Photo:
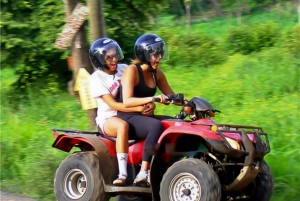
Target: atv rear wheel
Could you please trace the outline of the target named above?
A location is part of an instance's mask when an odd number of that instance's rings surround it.
[[[62,201],[74,201],[72,200],[81,201],[108,201],[110,198],[110,194],[104,192],[104,182],[101,173],[100,174],[99,162],[96,156],[91,153],[87,152],[78,152],[69,156],[61,163],[56,172],[54,183],[54,189],[56,196],[57,200]]]
[[[259,173],[255,180],[256,185],[255,190],[249,201],[258,201],[256,200],[263,201],[269,201],[271,198],[273,191],[274,186],[274,182],[272,174],[270,169],[266,162],[263,160],[261,164]]]
[[[167,171],[164,175],[161,184],[160,190],[160,194],[161,200],[166,201],[184,201],[188,200],[199,201],[219,201],[221,198],[221,187],[219,179],[216,173],[204,162],[198,159],[190,158],[174,163]]]

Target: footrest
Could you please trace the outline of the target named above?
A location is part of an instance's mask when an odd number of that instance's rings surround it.
[[[130,186],[120,186],[110,185],[106,185],[104,188],[105,192],[109,192],[111,193],[115,192],[122,193],[139,193],[146,194],[144,193],[151,194],[152,192],[152,191],[151,187],[146,187]]]

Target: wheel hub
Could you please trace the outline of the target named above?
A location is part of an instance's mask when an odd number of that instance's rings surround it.
[[[85,174],[80,170],[78,169],[71,169],[66,175],[64,179],[64,191],[69,198],[74,199],[80,199],[85,193],[87,189],[87,182]]]
[[[189,173],[183,173],[176,175],[171,182],[170,185],[169,189],[170,195],[169,194],[170,201],[200,201],[201,195],[201,187],[199,182],[195,176]]]
[[[181,192],[186,196],[190,196],[191,192],[191,190],[189,189],[185,189]]]

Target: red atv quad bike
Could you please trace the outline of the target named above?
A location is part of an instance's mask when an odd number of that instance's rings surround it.
[[[54,181],[55,194],[58,201],[108,201],[112,196],[121,201],[215,201],[249,200],[254,201],[269,201],[272,195],[274,183],[270,169],[264,159],[265,155],[270,152],[268,136],[261,127],[225,124],[217,124],[212,118],[218,110],[214,109],[208,101],[199,97],[195,97],[190,100],[184,100],[183,94],[167,95],[169,103],[179,102],[183,104],[181,111],[172,119],[162,120],[164,129],[155,147],[151,150],[145,150],[153,155],[150,168],[149,187],[138,187],[132,185],[135,175],[139,172],[143,149],[144,141],[129,141],[128,165],[128,172],[127,185],[122,187],[112,185],[113,180],[117,177],[118,171],[115,144],[115,138],[105,136],[99,132],[61,129],[53,129],[55,140],[52,146],[63,151],[70,152],[73,147],[78,147],[81,151],[75,152],[64,160],[57,169]],[[187,116],[191,120],[184,120]]]

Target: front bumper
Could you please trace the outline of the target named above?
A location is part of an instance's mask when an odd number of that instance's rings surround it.
[[[236,191],[244,189],[247,186],[256,178],[259,172],[260,163],[265,155],[270,152],[270,146],[267,133],[263,132],[262,128],[260,127],[245,126],[224,124],[217,124],[218,128],[217,133],[222,140],[206,140],[210,145],[212,150],[213,150],[219,154],[225,155],[235,159],[244,159],[244,163],[238,164],[243,166],[239,174],[236,178],[231,184],[222,186],[224,191]],[[233,149],[225,138],[224,133],[238,133],[241,138],[241,144],[244,150]],[[252,142],[248,135],[248,134],[252,134],[254,138]],[[265,139],[265,142],[261,137],[262,135]],[[221,163],[225,166],[229,164]]]

